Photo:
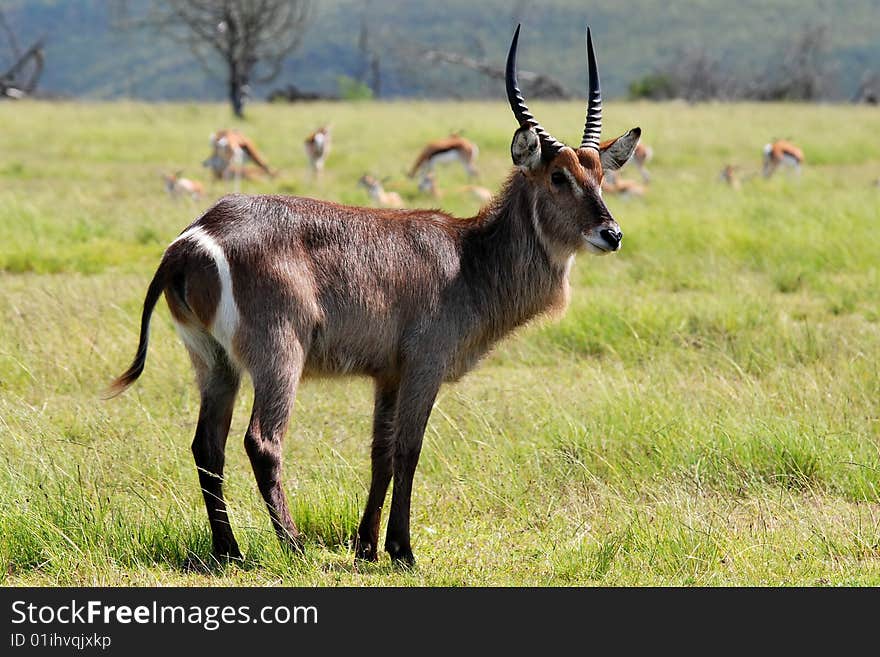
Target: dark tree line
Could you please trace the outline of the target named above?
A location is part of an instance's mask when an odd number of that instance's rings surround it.
[[[793,38],[786,48],[773,57],[769,69],[750,77],[729,71],[718,56],[703,48],[695,48],[679,52],[664,65],[649,75],[630,84],[630,96],[634,98],[666,99],[680,98],[693,102],[712,100],[782,100],[812,101],[825,97],[831,89],[832,76],[827,61],[829,49],[829,31],[826,25],[806,27]]]

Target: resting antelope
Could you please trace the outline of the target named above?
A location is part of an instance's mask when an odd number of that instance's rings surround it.
[[[210,135],[211,155],[203,162],[203,166],[210,168],[215,179],[234,179],[237,190],[239,182],[242,178],[252,177],[245,166],[245,159],[253,161],[258,167],[270,177],[274,177],[275,173],[269,166],[250,139],[238,131],[225,129]]]
[[[315,175],[318,176],[323,172],[325,159],[330,150],[331,142],[331,137],[330,126],[322,126],[307,137],[304,142],[305,151],[311,168]]]
[[[379,207],[390,208],[402,208],[406,206],[398,192],[386,192],[383,187],[382,183],[368,174],[364,174],[358,181],[360,185],[366,188],[369,195]]]
[[[726,183],[735,190],[739,190],[741,187],[741,181],[738,167],[734,165],[728,164],[721,171],[718,178]]]
[[[538,315],[562,311],[568,302],[570,270],[576,253],[609,254],[619,250],[623,234],[603,201],[600,190],[605,170],[618,169],[631,155],[641,132],[638,128],[600,145],[601,91],[591,37],[587,29],[589,96],[583,140],[575,150],[555,140],[532,116],[519,89],[516,76],[517,27],[507,59],[506,84],[509,103],[519,125],[510,144],[514,168],[493,203],[465,221],[435,210],[406,211],[345,206],[313,199],[284,196],[225,196],[170,243],[148,288],[144,302],[137,353],[129,368],[111,385],[110,394],[121,393],[142,374],[147,353],[150,317],[163,292],[196,372],[201,394],[201,409],[192,447],[212,531],[216,557],[241,557],[227,514],[222,489],[225,445],[242,373],[249,373],[254,387],[253,408],[244,443],[278,538],[293,549],[302,549],[301,536],[291,517],[282,484],[282,444],[299,380],[309,376],[364,375],[375,383],[371,485],[355,542],[356,558],[377,559],[380,515],[391,479],[394,483],[384,548],[395,562],[414,563],[410,534],[411,492],[426,425],[442,382],[459,380],[505,335]]]
[[[776,140],[765,145],[763,151],[763,173],[764,177],[770,177],[776,170],[779,166],[783,165],[789,167],[799,174],[804,158],[802,150],[790,142],[785,140]]]
[[[447,138],[430,142],[423,149],[415,162],[408,175],[412,178],[419,174],[423,176],[432,172],[436,164],[447,162],[460,161],[470,177],[475,177],[478,173],[475,163],[479,153],[478,147],[472,142],[454,133]]]
[[[434,198],[441,198],[442,192],[438,189],[433,171],[423,175],[419,183],[419,191]],[[459,188],[482,203],[487,203],[492,200],[493,194],[488,188],[475,185],[464,185]]]
[[[162,174],[163,181],[164,179],[166,190],[173,199],[180,195],[188,195],[193,200],[198,200],[202,197],[204,190],[202,183],[198,181],[182,177],[182,171],[178,171],[172,174]]]
[[[489,203],[493,198],[493,193],[485,187],[473,185],[465,185],[463,188],[471,197],[483,203]]]
[[[625,179],[617,175],[616,172],[609,172],[605,177],[602,184],[602,190],[606,193],[619,195],[623,197],[637,196],[642,197],[646,191],[644,186],[632,180]]]

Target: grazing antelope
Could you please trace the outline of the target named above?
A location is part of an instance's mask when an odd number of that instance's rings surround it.
[[[424,174],[419,183],[419,191],[434,198],[439,198],[443,193],[438,189],[433,171]],[[493,194],[490,190],[484,187],[473,185],[466,185],[459,188],[463,191],[482,203],[487,203],[492,200]]]
[[[728,164],[719,172],[719,179],[729,185],[736,190],[740,190],[743,183],[747,182],[760,174],[755,170],[747,171],[742,174],[742,168],[736,165]]]
[[[380,515],[391,479],[394,483],[384,548],[395,562],[411,565],[410,514],[412,486],[428,418],[442,382],[459,380],[503,337],[538,315],[565,310],[569,295],[569,275],[576,253],[608,254],[619,251],[623,235],[599,193],[605,171],[619,168],[631,155],[641,131],[637,128],[601,144],[601,92],[591,36],[587,29],[589,93],[583,139],[576,149],[554,140],[529,111],[517,84],[516,66],[519,26],[513,37],[506,64],[506,95],[519,125],[510,144],[514,168],[494,202],[468,221],[434,210],[396,210],[353,207],[300,197],[228,195],[197,219],[169,245],[148,288],[143,307],[137,353],[129,368],[110,386],[109,394],[120,394],[142,374],[147,353],[150,317],[163,292],[196,372],[201,394],[201,409],[192,448],[208,514],[216,558],[241,557],[226,511],[223,490],[224,450],[241,374],[249,372],[254,388],[253,408],[244,443],[278,538],[292,549],[301,549],[301,536],[291,517],[282,484],[282,444],[299,380],[309,376],[364,375],[375,381],[371,485],[354,545],[357,559],[377,559]]]
[[[460,161],[470,177],[475,177],[478,173],[475,163],[479,153],[478,147],[472,142],[456,134],[452,134],[447,138],[430,142],[424,147],[410,171],[408,175],[412,178],[419,174],[424,175],[432,172],[436,164],[447,162]]]
[[[358,181],[360,185],[366,188],[369,195],[380,207],[389,208],[404,208],[405,204],[400,195],[396,192],[386,192],[383,187],[382,183],[368,174],[364,174]]]
[[[799,174],[804,158],[802,150],[788,141],[779,139],[765,145],[763,151],[763,173],[764,177],[769,178],[776,170],[779,166],[784,165],[792,169],[795,173]]]
[[[210,168],[216,180],[223,179],[234,179],[237,191],[240,179],[253,177],[253,169],[249,170],[245,165],[246,158],[252,161],[265,173],[272,178],[276,175],[256,148],[253,142],[239,131],[224,129],[210,135],[211,155],[202,163],[205,167]]]
[[[165,183],[166,189],[169,194],[172,198],[182,195],[189,195],[191,199],[197,201],[202,197],[204,190],[202,183],[198,181],[182,177],[182,170],[171,174],[162,174],[161,176]]]
[[[304,144],[305,151],[311,168],[314,174],[318,176],[323,172],[325,159],[330,150],[331,142],[331,138],[330,125],[321,127],[312,133],[305,139]]]

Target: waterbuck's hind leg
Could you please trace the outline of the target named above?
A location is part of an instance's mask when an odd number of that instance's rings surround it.
[[[251,369],[254,386],[254,404],[251,419],[245,438],[245,447],[251,463],[260,492],[265,502],[275,530],[281,543],[297,552],[302,552],[301,536],[291,517],[285,493],[282,484],[282,444],[304,362],[304,352],[299,342],[292,338],[293,344],[283,346],[266,343],[259,357],[264,361]]]
[[[241,559],[241,554],[229,522],[223,491],[224,451],[230,427],[234,404],[240,382],[240,374],[229,364],[217,345],[206,353],[213,357],[210,364],[205,362],[206,356],[190,349],[190,356],[196,371],[200,391],[201,403],[197,427],[192,446],[192,450],[205,503],[212,534],[213,554],[218,560]]]
[[[410,567],[415,563],[410,540],[410,509],[413,480],[419,457],[426,425],[442,380],[442,373],[420,368],[407,368],[400,381],[395,428],[393,460],[393,492],[385,543],[385,549],[396,563]]]
[[[382,509],[392,475],[392,464],[394,441],[395,418],[398,390],[397,384],[377,381],[376,386],[371,455],[371,482],[365,510],[356,536],[355,553],[356,558],[375,562],[378,557],[379,528]]]

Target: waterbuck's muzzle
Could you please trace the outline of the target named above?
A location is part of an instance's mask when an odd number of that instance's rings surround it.
[[[598,200],[594,209],[597,223],[583,235],[589,251],[598,255],[603,255],[620,250],[623,237],[623,233],[620,226],[615,220],[602,200]]]
[[[617,228],[618,229],[610,228],[606,228],[600,229],[599,234],[602,239],[608,244],[610,245],[612,250],[619,250],[623,236],[623,232]]]
[[[616,221],[610,220],[599,225],[591,229],[584,235],[585,245],[588,251],[596,255],[606,255],[620,250],[623,237],[623,233]]]

